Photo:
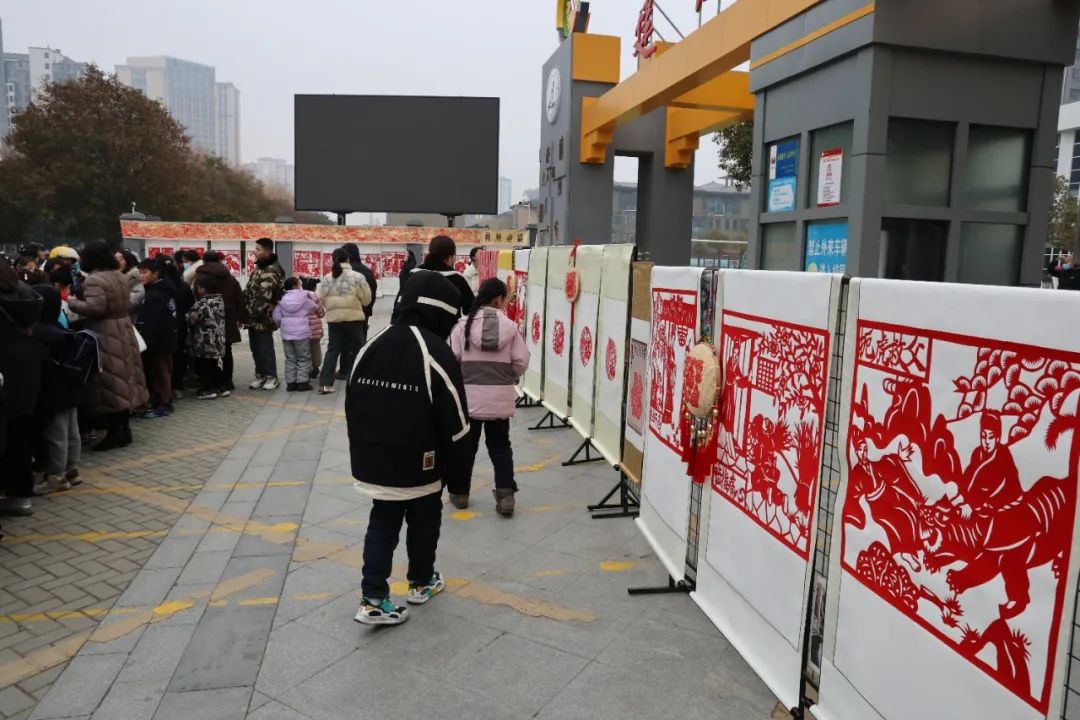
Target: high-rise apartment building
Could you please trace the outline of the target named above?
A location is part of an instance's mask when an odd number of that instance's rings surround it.
[[[233,167],[240,167],[240,93],[233,83],[216,82],[215,87],[215,115],[214,126],[215,146],[214,153]]]
[[[65,56],[58,50],[48,47],[31,47],[27,53],[14,53],[4,52],[2,27],[0,23],[0,146],[11,129],[11,122],[15,114],[25,109],[47,83],[64,82],[76,79],[86,70],[87,64],[75,61]]]
[[[506,212],[510,209],[512,202],[512,188],[511,179],[506,177],[500,176],[498,179],[498,213],[502,213]]]
[[[217,144],[215,134],[216,108],[215,67],[167,56],[129,57],[126,64],[116,66],[116,73],[120,81],[139,90],[152,99],[162,102],[169,112],[186,130],[194,148],[209,153],[216,153]]]
[[[244,164],[243,169],[262,183],[268,190],[285,193],[292,197],[294,190],[295,167],[284,159],[265,157],[261,157],[255,162]]]

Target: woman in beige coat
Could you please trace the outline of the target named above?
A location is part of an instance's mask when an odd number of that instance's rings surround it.
[[[328,326],[329,341],[319,380],[319,394],[326,394],[334,391],[335,370],[337,366],[339,354],[343,356],[343,366],[350,370],[363,341],[366,316],[363,308],[371,302],[371,290],[364,276],[351,268],[348,253],[342,248],[333,251],[333,270],[323,278],[318,287],[319,296],[323,305]]]
[[[106,437],[92,449],[102,451],[125,446],[132,442],[129,420],[131,412],[147,403],[148,397],[140,354],[129,312],[132,279],[120,272],[113,253],[104,242],[95,242],[86,246],[81,253],[81,266],[88,276],[75,296],[68,298],[71,309],[85,319],[88,329],[97,334],[100,343],[101,371],[87,389],[85,407],[90,415],[107,418]]]

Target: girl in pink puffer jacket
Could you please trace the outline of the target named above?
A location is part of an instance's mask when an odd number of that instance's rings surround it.
[[[273,311],[273,319],[280,329],[285,353],[285,376],[288,391],[310,391],[311,354],[310,349],[311,328],[310,317],[318,313],[319,307],[309,292],[302,289],[299,278],[291,277],[284,282],[284,295]]]
[[[517,487],[514,478],[513,454],[509,436],[510,418],[514,416],[517,396],[515,385],[528,367],[529,352],[516,324],[503,313],[509,295],[506,285],[498,278],[490,278],[481,284],[472,309],[455,327],[450,338],[451,349],[461,363],[467,396],[471,427],[465,446],[466,459],[461,465],[460,487],[468,488],[482,431],[495,472],[494,496],[499,514],[508,517],[513,514]],[[450,502],[460,510],[468,507],[469,494],[450,494]]]

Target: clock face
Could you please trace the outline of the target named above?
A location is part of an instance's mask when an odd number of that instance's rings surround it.
[[[561,96],[561,78],[558,68],[553,68],[550,72],[548,77],[545,104],[546,117],[549,124],[554,124],[558,116]]]

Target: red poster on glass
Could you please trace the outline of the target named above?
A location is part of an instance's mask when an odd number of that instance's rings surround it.
[[[241,256],[239,250],[218,250],[217,252],[221,255],[222,261],[226,266],[234,277],[239,277],[241,270]]]

